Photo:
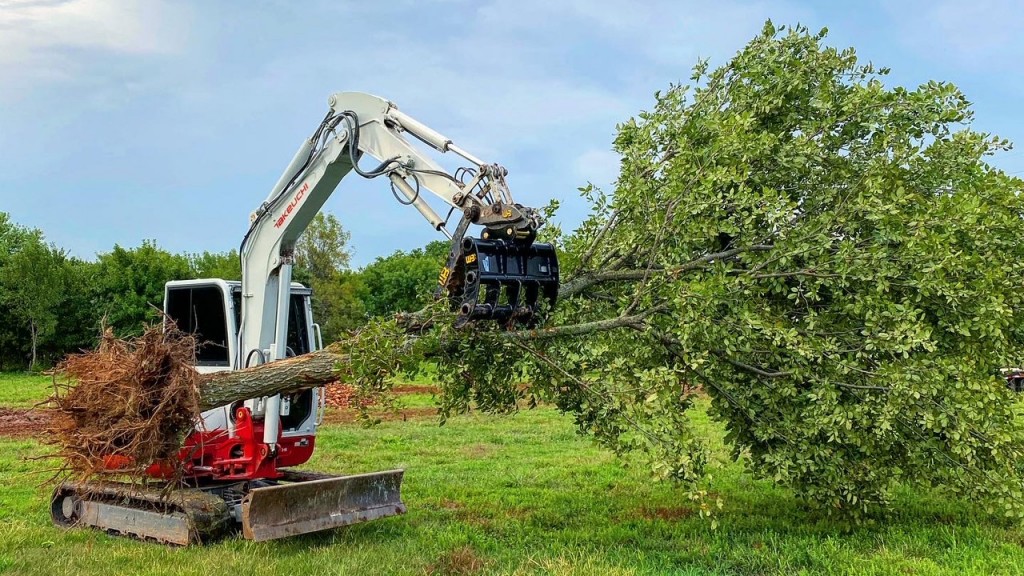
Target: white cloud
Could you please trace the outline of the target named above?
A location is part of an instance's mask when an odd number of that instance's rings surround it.
[[[652,93],[686,77],[697,56],[712,56],[720,64],[759,31],[768,16],[787,22],[796,11],[788,4],[723,0],[711,8],[695,0],[658,0],[630,3],[613,0],[504,0],[437,2],[350,3],[333,1],[310,5],[307,16],[321,22],[336,17],[358,25],[342,26],[343,35],[313,31],[300,42],[276,45],[258,32],[266,22],[239,21],[237,29],[252,42],[253,51],[270,56],[238,76],[236,67],[205,86],[182,86],[175,94],[220,112],[202,123],[209,130],[224,130],[224,123],[243,118],[267,118],[267,123],[312,129],[327,95],[335,90],[360,90],[382,95],[487,162],[500,162],[510,170],[510,183],[519,202],[542,203],[552,196],[563,199],[563,217],[572,223],[583,209],[575,189],[588,181],[609,187],[618,175],[618,159],[609,149],[616,125],[652,103]],[[350,214],[375,214],[381,211],[379,182],[367,183],[353,177],[328,205],[351,225],[355,244],[387,246],[396,232],[413,246],[421,239],[407,237],[409,230],[430,234],[414,212],[390,210],[367,231]],[[291,153],[263,122],[257,132],[237,146],[254,148],[250,154],[274,162]],[[253,161],[236,149],[225,168],[240,171]],[[230,108],[221,109],[217,101],[231,94],[247,94],[252,98],[230,99]],[[310,24],[301,16],[286,22],[291,27]],[[211,56],[216,69],[226,66]]]
[[[186,40],[184,12],[180,7],[161,0],[142,2],[119,2],[115,0],[0,0],[0,83],[8,88],[31,88],[40,83],[62,80],[72,80],[81,75],[81,67],[88,65],[85,56],[94,52],[124,55],[170,54],[180,50]]]
[[[474,20],[465,34],[454,34],[441,39],[396,34],[389,29],[364,28],[360,35],[336,40],[322,57],[311,57],[305,52],[282,52],[264,64],[258,73],[242,78],[230,88],[234,93],[259,94],[259,98],[242,103],[238,106],[264,106],[269,102],[294,102],[298,94],[307,94],[324,103],[330,91],[357,90],[380,94],[489,162],[518,150],[548,148],[583,129],[609,139],[615,123],[635,112],[635,107],[623,93],[629,89],[601,86],[563,70],[550,51],[553,39],[540,43],[528,43],[507,29],[494,29]],[[371,58],[337,58],[337,53],[353,53],[370,46]]]
[[[593,148],[585,151],[577,157],[574,163],[575,175],[582,182],[588,182],[609,191],[619,177],[621,156],[612,150]]]
[[[554,196],[564,200],[562,219],[571,223],[584,211],[575,189],[589,180],[604,187],[615,181],[619,161],[609,149],[615,125],[653,103],[652,93],[686,77],[697,56],[711,56],[720,64],[760,29],[765,17],[791,22],[796,11],[786,2],[723,0],[711,4],[694,0],[437,0],[262,2],[252,10],[233,9],[224,3],[127,0],[0,1],[0,102],[15,83],[31,87],[32,101],[19,106],[0,106],[0,123],[6,127],[11,151],[27,149],[23,137],[38,135],[34,149],[41,171],[53,165],[53,153],[78,163],[82,145],[56,138],[64,129],[87,133],[100,151],[86,169],[101,174],[130,127],[162,135],[143,146],[132,147],[130,166],[112,188],[173,190],[174,202],[158,199],[175,231],[159,232],[161,239],[185,243],[171,248],[193,250],[236,243],[232,230],[178,232],[179,223],[193,219],[197,203],[226,223],[244,222],[244,210],[274,181],[300,139],[316,126],[331,91],[358,90],[380,94],[486,161],[506,165],[517,201],[539,204]],[[385,185],[352,177],[328,206],[340,214],[365,258],[418,244],[433,235],[414,211],[391,206]],[[25,121],[27,111],[56,109],[68,120]],[[213,198],[197,196],[218,190]]]

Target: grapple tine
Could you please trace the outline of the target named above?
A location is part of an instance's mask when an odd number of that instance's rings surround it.
[[[295,482],[251,489],[243,500],[241,508],[242,531],[245,538],[257,541],[268,540],[328,529],[405,513],[406,509],[400,494],[403,470],[388,471],[340,477],[313,475],[304,477],[299,473],[291,475]]]

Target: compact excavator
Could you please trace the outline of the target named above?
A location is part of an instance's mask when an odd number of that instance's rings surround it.
[[[451,238],[451,251],[439,274],[438,297],[448,299],[460,325],[481,321],[496,321],[507,327],[536,324],[557,299],[559,271],[553,246],[535,241],[542,219],[537,211],[514,202],[506,182],[506,169],[484,162],[381,97],[348,91],[330,96],[328,113],[301,146],[265,200],[250,216],[250,225],[240,245],[241,281],[206,279],[168,282],[165,287],[165,317],[196,337],[196,369],[201,372],[244,369],[322,348],[321,331],[311,315],[311,290],[292,281],[295,242],[345,176],[353,172],[365,178],[384,178],[398,203],[413,207],[438,231]],[[58,526],[90,526],[123,535],[181,545],[204,542],[239,530],[246,538],[259,541],[323,530],[405,513],[400,492],[404,471],[399,469],[342,476],[295,470],[311,458],[325,409],[323,389],[308,389],[297,393],[252,399],[205,411],[178,453],[182,477],[169,492],[164,484],[65,481],[55,489],[50,516]],[[454,154],[469,164],[450,174],[405,136],[410,136],[437,152]],[[168,478],[167,463],[152,463],[145,473],[158,480]],[[424,191],[439,199],[449,208],[444,218],[428,203]],[[380,162],[370,169],[359,164],[365,154]],[[473,225],[482,227],[479,237],[467,234]],[[458,223],[449,230],[450,220],[458,212]]]

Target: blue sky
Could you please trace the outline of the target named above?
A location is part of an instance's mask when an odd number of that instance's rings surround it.
[[[1024,121],[1020,112],[1024,94],[1024,2],[1010,0],[854,1],[520,0],[256,1],[0,0],[0,208],[22,224],[43,229],[50,240],[87,259],[115,245],[134,246],[147,238],[172,251],[222,251],[237,246],[253,211],[326,111],[326,98],[335,91],[354,90],[380,94],[485,160],[506,165],[513,194],[521,203],[539,205],[554,197],[563,200],[562,223],[571,228],[584,214],[576,189],[588,181],[603,185],[614,181],[618,161],[610,149],[615,125],[651,105],[655,91],[685,80],[698,56],[722,63],[760,29],[765,19],[829,28],[831,44],[856,47],[861,58],[893,68],[892,81],[911,86],[935,78],[956,82],[976,105],[975,127],[1024,143]],[[411,249],[439,236],[412,209],[397,205],[385,184],[350,175],[325,206],[350,230],[357,266],[398,249]],[[1008,171],[1024,173],[1024,151],[1013,150],[993,161]]]

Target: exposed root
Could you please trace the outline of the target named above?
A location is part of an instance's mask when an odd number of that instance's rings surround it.
[[[192,337],[170,328],[155,326],[147,329],[142,336],[129,340],[116,339],[108,328],[97,350],[69,356],[54,370],[54,395],[49,400],[48,442],[58,447],[57,456],[63,459],[63,472],[82,479],[98,473],[113,472],[140,480],[144,470],[154,462],[178,466],[177,454],[183,438],[194,426],[199,412],[199,375],[192,367],[194,359],[194,341]]]

